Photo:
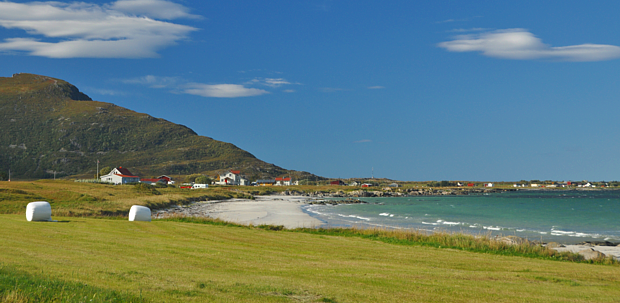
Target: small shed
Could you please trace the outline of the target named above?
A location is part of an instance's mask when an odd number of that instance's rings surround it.
[[[51,210],[51,206],[49,202],[43,201],[39,201],[35,202],[32,202],[27,205],[26,214],[27,221],[52,221],[51,216],[52,211]]]
[[[129,215],[129,221],[145,221],[150,222],[151,220],[151,212],[150,208],[144,206],[134,205],[133,205],[130,210]]]

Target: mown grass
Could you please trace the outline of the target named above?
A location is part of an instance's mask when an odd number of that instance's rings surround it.
[[[511,245],[501,241],[497,238],[489,235],[472,235],[459,233],[439,232],[430,233],[418,230],[401,230],[377,228],[304,228],[287,229],[282,226],[270,225],[247,226],[217,219],[179,216],[172,216],[161,220],[179,222],[204,224],[276,231],[282,231],[344,237],[356,237],[378,241],[391,244],[435,247],[462,250],[471,252],[510,256],[515,256],[551,260],[577,262],[620,266],[619,261],[610,256],[596,259],[586,260],[579,253],[561,252],[533,243],[524,243],[516,245]]]
[[[149,223],[87,218],[57,218],[66,223],[28,222],[20,215],[0,215],[0,254],[3,264],[16,270],[16,275],[23,273],[47,279],[79,284],[130,296],[156,302],[450,302],[487,302],[510,301],[535,302],[615,302],[620,295],[620,278],[617,267],[480,253],[418,245],[397,245],[360,237],[310,233],[273,231],[268,226],[256,227],[234,226],[221,222],[210,224],[194,224],[194,219],[158,220]],[[11,287],[4,293],[13,292],[20,287]],[[55,288],[59,295],[62,288]]]
[[[30,274],[16,269],[10,266],[0,263],[0,302],[17,303],[64,302],[149,302],[142,298],[130,294],[91,286],[82,283],[65,281],[55,277]]]

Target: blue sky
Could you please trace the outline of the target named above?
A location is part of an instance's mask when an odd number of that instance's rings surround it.
[[[482,181],[545,180],[619,180],[620,162],[617,157],[620,147],[616,132],[620,123],[615,110],[620,90],[620,20],[617,16],[620,1],[370,1],[210,1],[120,0],[116,1],[61,2],[0,1],[0,77],[22,72],[46,75],[68,81],[95,100],[109,102],[190,127],[199,134],[235,144],[263,160],[288,169],[301,170],[332,178],[370,177],[374,168],[374,176],[403,180],[478,180]]]

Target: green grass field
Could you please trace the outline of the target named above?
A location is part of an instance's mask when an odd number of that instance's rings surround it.
[[[114,186],[56,181],[0,183],[0,302],[345,302],[617,302],[620,297],[620,265],[602,265],[552,260],[571,259],[571,256],[552,256],[546,250],[506,247],[471,237],[435,234],[429,237],[419,234],[380,230],[314,229],[289,231],[270,226],[246,227],[209,220],[178,218],[149,222],[128,222],[125,216],[132,204],[155,206],[189,202],[193,199],[217,199],[248,196],[245,192],[222,188],[191,191],[172,188],[158,189],[159,194],[129,186]],[[54,218],[60,222],[27,222],[24,215],[26,203],[37,200],[51,201]]]
[[[54,218],[62,222],[27,222],[23,215],[0,215],[0,277],[10,277],[0,281],[0,300],[19,302],[91,302],[123,302],[127,301],[184,302],[408,302],[416,301],[483,302],[616,302],[620,296],[620,276],[618,266],[596,265],[477,253],[431,247],[396,245],[362,238],[318,235],[236,227],[166,221],[140,222],[86,218]],[[48,294],[48,299],[30,299],[29,288],[13,281],[22,276],[26,286],[44,281],[57,288]],[[80,299],[69,300],[74,291],[81,291]]]

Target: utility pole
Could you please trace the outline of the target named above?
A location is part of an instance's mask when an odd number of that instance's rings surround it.
[[[99,161],[97,158],[97,167],[96,174],[97,178],[95,179],[99,180]]]
[[[11,172],[9,168],[9,173],[8,182],[12,181],[11,180]]]

